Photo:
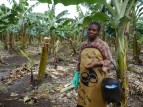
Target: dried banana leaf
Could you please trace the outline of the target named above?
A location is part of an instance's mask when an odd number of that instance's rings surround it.
[[[61,89],[60,92],[64,92],[69,90],[73,88],[74,88],[74,86],[72,82],[72,81],[68,83],[65,85],[65,88]]]

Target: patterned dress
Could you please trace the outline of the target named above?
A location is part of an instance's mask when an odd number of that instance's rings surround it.
[[[78,91],[77,105],[79,105],[76,107],[106,107],[106,105],[107,105],[102,96],[101,84],[102,80],[108,76],[108,74],[106,71],[110,68],[110,64],[112,60],[112,58],[109,47],[108,46],[105,42],[98,38],[93,42],[91,43],[88,42],[85,44],[81,46],[81,50],[79,58],[79,61],[77,66],[77,70],[80,71],[80,79]],[[103,64],[103,67],[95,67],[92,69],[88,69],[88,71],[85,67],[90,61],[95,62],[99,62]]]

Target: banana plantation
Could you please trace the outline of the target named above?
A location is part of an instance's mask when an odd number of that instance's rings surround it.
[[[7,0],[12,7],[10,8],[4,4],[0,4],[0,107],[77,107],[76,100],[78,92],[77,89],[73,86],[72,81],[77,64],[81,45],[86,42],[88,38],[87,33],[87,28],[90,23],[95,21],[101,23],[101,30],[99,33],[99,38],[106,42],[110,49],[115,67],[112,64],[109,72],[109,76],[119,81],[120,80],[122,93],[120,104],[113,103],[107,104],[107,107],[143,107],[143,47],[143,0],[66,0],[37,0],[34,5],[29,5],[28,0]],[[58,3],[61,3],[65,6],[75,5],[78,15],[73,18],[69,18],[68,15],[70,14],[68,10],[64,10],[57,14],[55,8]],[[36,7],[42,3],[46,3],[49,9],[42,13],[35,12],[31,11]],[[81,6],[87,9],[84,13],[81,7]]]

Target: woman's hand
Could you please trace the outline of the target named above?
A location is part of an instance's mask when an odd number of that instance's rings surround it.
[[[104,65],[99,62],[96,62],[96,63],[93,61],[92,61],[86,65],[85,68],[88,69],[93,69],[95,67],[102,67]]]
[[[95,63],[93,61],[89,63],[84,67],[87,69],[91,69],[95,67]]]

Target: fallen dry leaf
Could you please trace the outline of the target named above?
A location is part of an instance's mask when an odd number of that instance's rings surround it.
[[[14,92],[12,92],[10,96],[18,96],[18,94]]]

